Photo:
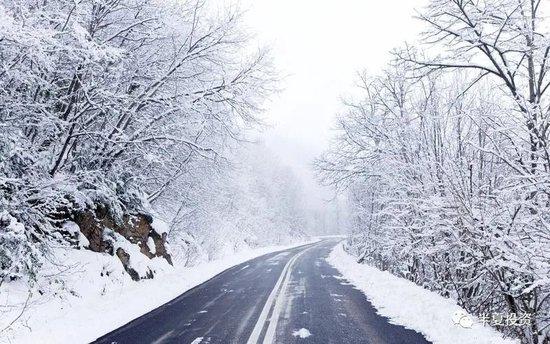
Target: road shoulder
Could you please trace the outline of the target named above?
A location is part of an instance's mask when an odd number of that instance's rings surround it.
[[[135,282],[128,279],[119,279],[100,277],[101,265],[95,261],[97,257],[80,271],[76,271],[67,282],[67,287],[76,292],[66,298],[33,297],[28,308],[14,324],[1,335],[0,343],[57,343],[55,344],[90,342],[110,331],[114,330],[170,301],[189,290],[209,280],[215,276],[233,267],[260,256],[300,246],[314,241],[284,246],[272,246],[248,250],[217,260],[191,267],[177,266],[170,270],[159,273],[154,279]],[[3,314],[7,320],[10,314]],[[97,267],[99,271],[89,271]],[[32,324],[32,328],[25,325]]]
[[[409,281],[367,265],[357,263],[355,259],[344,251],[342,242],[331,251],[327,261],[334,267],[351,283],[364,293],[380,314],[389,318],[393,323],[398,324],[422,333],[426,338],[436,344],[519,344],[519,341],[503,338],[501,334],[489,327],[483,326],[477,318],[470,316],[474,323],[470,329],[453,323],[453,316],[459,312],[467,313],[452,300],[425,289]]]

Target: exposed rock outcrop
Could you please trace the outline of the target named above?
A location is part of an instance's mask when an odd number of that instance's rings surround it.
[[[74,215],[74,221],[79,226],[80,230],[89,242],[88,249],[97,252],[106,252],[119,258],[125,269],[134,280],[154,277],[154,272],[149,269],[145,272],[138,272],[131,264],[132,256],[130,251],[120,244],[118,235],[122,236],[124,240],[139,247],[139,251],[148,258],[161,257],[165,259],[169,264],[172,264],[172,260],[167,248],[166,241],[167,233],[161,231],[161,233],[153,227],[153,217],[147,214],[128,214],[123,216],[121,220],[115,221],[105,208],[99,207],[94,211],[89,210],[79,212]],[[118,234],[113,236],[112,232]]]

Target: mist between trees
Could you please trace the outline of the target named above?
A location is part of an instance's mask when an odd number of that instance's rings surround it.
[[[150,258],[161,255],[171,261],[165,242],[170,242],[175,264],[188,264],[220,256],[224,252],[246,247],[279,243],[304,236],[309,222],[298,180],[264,148],[248,142],[264,124],[261,114],[263,101],[277,88],[277,78],[266,50],[253,49],[249,35],[241,28],[242,14],[237,8],[217,8],[215,2],[195,1],[108,0],[60,1],[8,1],[0,3],[0,284],[25,280],[31,289],[41,277],[41,267],[46,261],[64,270],[71,263],[56,260],[55,248],[71,246],[77,249],[91,249],[117,255],[135,279],[153,277],[154,271],[149,269],[142,273],[130,265],[137,260],[129,241]],[[158,227],[160,219],[167,223]]]
[[[470,312],[478,315],[496,313],[529,313],[533,320],[528,326],[516,327],[497,326],[507,335],[520,337],[524,343],[550,343],[550,201],[549,108],[548,79],[550,47],[548,29],[548,2],[530,0],[452,1],[434,0],[418,15],[427,27],[417,47],[407,46],[394,50],[394,58],[381,76],[360,78],[361,96],[347,102],[347,111],[338,118],[336,135],[332,148],[315,163],[320,177],[327,184],[334,185],[348,195],[353,233],[345,247],[361,261],[391,272],[457,301]]]

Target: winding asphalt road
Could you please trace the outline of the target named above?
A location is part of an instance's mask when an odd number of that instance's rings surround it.
[[[364,295],[347,282],[325,259],[338,240],[326,240],[321,242],[265,255],[236,266],[227,270],[204,283],[188,291],[170,302],[98,339],[93,343],[127,344],[155,343],[210,344],[214,343],[233,344],[252,344],[333,343],[344,344],[361,343],[384,344],[410,344],[429,343],[421,334],[398,325],[390,324],[387,318],[380,316]]]

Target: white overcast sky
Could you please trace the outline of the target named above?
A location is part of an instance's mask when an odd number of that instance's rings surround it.
[[[310,191],[316,191],[309,169],[311,161],[327,147],[335,114],[342,111],[340,99],[353,88],[357,71],[364,70],[374,74],[380,71],[389,60],[389,51],[407,41],[412,41],[422,29],[421,23],[413,18],[416,9],[425,4],[425,0],[244,0],[242,6],[247,10],[246,21],[251,31],[255,32],[259,42],[271,46],[276,68],[287,76],[281,86],[283,91],[267,104],[267,117],[274,126],[266,132],[265,141],[267,146],[301,177]]]

